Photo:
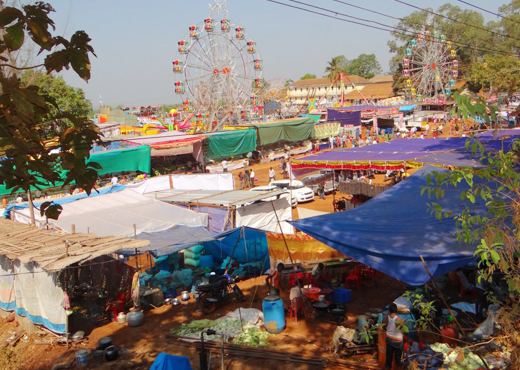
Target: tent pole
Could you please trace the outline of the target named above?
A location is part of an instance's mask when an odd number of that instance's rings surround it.
[[[236,242],[227,265],[226,266],[226,273],[229,268],[232,258],[234,255],[234,253],[239,242],[242,234],[243,232],[243,227],[244,229],[243,225],[239,232],[239,235]]]

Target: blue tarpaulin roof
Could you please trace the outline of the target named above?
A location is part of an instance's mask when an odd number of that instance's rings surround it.
[[[421,187],[427,186],[426,174],[435,171],[443,172],[448,170],[425,166],[412,176],[357,208],[352,210],[293,221],[292,223],[296,228],[348,256],[375,269],[411,285],[421,285],[429,281],[429,277],[419,256],[423,256],[433,276],[437,277],[471,262],[477,245],[458,243],[455,234],[457,230],[455,222],[451,217],[440,221],[430,213],[428,203],[433,202],[426,195],[420,196]],[[459,212],[467,205],[460,200],[460,193],[468,187],[461,184],[455,188],[451,187],[446,189],[444,198],[435,201],[448,211]],[[483,205],[478,203],[473,205],[474,212],[483,212]]]
[[[407,106],[403,106],[399,107],[399,111],[402,112],[406,112],[411,111],[417,106],[415,105],[409,105]]]

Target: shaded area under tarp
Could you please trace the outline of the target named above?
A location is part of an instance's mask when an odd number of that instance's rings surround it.
[[[217,240],[204,243],[205,250],[213,255],[215,261],[220,263],[232,255],[232,259],[242,264],[255,262],[259,262],[263,263],[263,272],[269,267],[268,246],[265,232],[257,229],[246,227],[240,227],[225,232],[215,236]]]
[[[215,240],[214,235],[208,231],[204,226],[190,226],[176,225],[166,230],[157,232],[143,232],[137,235],[137,239],[146,240],[150,240],[150,246],[139,248],[138,251],[140,253],[151,252],[154,256],[158,257],[171,254],[178,251],[206,242]],[[135,249],[124,249],[117,252],[126,255],[131,255],[135,254]]]
[[[327,122],[340,122],[341,126],[359,126],[361,123],[361,111],[348,111],[332,109],[327,109]]]
[[[276,121],[267,123],[252,124],[258,131],[260,141],[260,145],[267,145],[283,141],[294,142],[303,141],[314,137],[314,119],[310,117],[305,117],[293,119]]]
[[[251,152],[256,149],[257,137],[257,132],[253,129],[246,129],[242,130],[232,130],[213,133],[208,135],[207,146],[208,144],[207,156],[208,158],[217,160]]]
[[[426,174],[436,171],[443,172],[448,170],[425,166],[412,176],[357,208],[347,211],[309,218],[291,222],[295,227],[316,239],[358,261],[408,284],[417,286],[424,284],[430,280],[419,255],[424,258],[433,276],[437,277],[473,261],[476,244],[458,243],[455,233],[458,229],[452,217],[440,221],[431,213],[428,205],[432,200],[420,195],[421,188],[427,185]],[[469,205],[461,201],[460,194],[469,187],[461,183],[457,188],[446,188],[444,199],[434,200],[447,210],[457,213]],[[483,214],[485,205],[479,201],[471,206],[473,212]]]

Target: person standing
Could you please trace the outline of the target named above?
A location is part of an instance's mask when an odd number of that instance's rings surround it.
[[[115,177],[112,177],[111,181],[112,185],[117,185],[119,181],[117,177],[118,176],[113,176]]]
[[[280,295],[280,291],[283,290],[281,285],[280,282],[281,278],[281,274],[284,268],[284,264],[279,262],[275,270],[273,268],[270,274],[266,279],[266,284],[269,288],[270,290],[270,294],[275,295]]]
[[[249,168],[246,167],[244,171],[244,177],[243,179],[244,183],[244,187],[249,187],[250,183],[250,172]]]
[[[240,189],[243,189],[244,187],[244,177],[241,171],[238,174],[239,181],[240,187]]]
[[[269,180],[270,182],[275,180],[275,170],[271,167],[270,166],[269,173]]]
[[[325,200],[325,189],[324,182],[320,182],[318,185],[318,194],[320,199]]]
[[[250,172],[250,187],[254,187],[255,186],[254,181],[255,183],[255,173],[253,169],[251,169]]]
[[[334,136],[332,136],[329,138],[330,148],[331,150],[334,149]]]
[[[390,314],[383,319],[383,323],[386,324],[386,358],[385,369],[391,369],[394,361],[396,366],[401,367],[402,363],[402,358],[404,347],[404,339],[403,334],[399,328],[405,324],[402,318],[398,317],[397,312],[397,305],[393,302],[389,307]]]
[[[286,179],[287,177],[287,161],[286,163],[285,159],[282,159],[281,165],[282,169],[282,175],[283,179]]]
[[[221,163],[222,167],[224,173],[228,172],[228,163],[225,158]]]

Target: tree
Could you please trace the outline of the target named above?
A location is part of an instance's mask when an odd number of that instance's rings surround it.
[[[342,64],[342,56],[338,56],[333,58],[332,58],[325,70],[325,73],[327,73],[326,77],[331,81],[333,81],[338,77],[340,73],[343,73],[343,69],[344,67]]]
[[[314,79],[318,77],[314,74],[306,73],[304,76],[300,77],[300,80]]]
[[[56,76],[52,74],[46,74],[40,71],[28,70],[22,73],[21,77],[22,85],[27,86],[34,85],[39,87],[39,90],[42,95],[51,100],[59,107],[57,109],[53,104],[49,104],[49,108],[54,115],[60,111],[69,111],[77,117],[84,117],[92,115],[93,111],[91,102],[87,100],[82,89],[73,87],[67,84],[61,76]],[[55,134],[53,127],[49,127],[48,135],[47,139],[52,139]],[[66,121],[65,124],[71,126],[70,122]]]
[[[373,77],[382,73],[382,70],[380,65],[376,58],[375,54],[361,54],[356,58],[352,60],[347,61],[344,71],[347,75],[357,75],[369,79]]]
[[[468,81],[473,84],[480,86],[485,90],[492,93],[506,91],[510,96],[520,88],[520,62],[516,57],[501,54],[495,55],[487,54],[482,61],[476,62],[471,65],[468,75]]]
[[[492,295],[488,299],[500,308],[493,318],[505,335],[502,342],[506,344],[511,354],[511,368],[520,368],[520,337],[517,332],[520,321],[520,270],[518,265],[520,257],[520,174],[518,170],[520,163],[520,140],[513,140],[509,150],[504,144],[501,150],[489,150],[480,142],[474,138],[466,142],[466,147],[478,156],[483,168],[463,168],[445,172],[438,172],[428,179],[429,185],[421,190],[431,197],[441,198],[446,190],[462,183],[467,184],[469,189],[461,193],[461,198],[471,204],[456,215],[446,210],[433,201],[430,206],[438,219],[451,219],[460,227],[457,236],[459,241],[478,244],[475,254],[478,264],[481,283],[492,283],[494,273],[498,273],[506,287],[501,300]],[[458,110],[463,116],[479,114],[488,121],[493,120],[498,107],[487,106],[484,100],[467,98],[456,94],[455,98]],[[478,204],[485,209],[485,213],[475,213],[472,208]]]
[[[69,184],[74,182],[89,194],[96,181],[99,165],[88,161],[93,142],[100,140],[99,132],[87,117],[77,115],[59,106],[54,98],[47,95],[36,84],[24,84],[18,74],[23,70],[33,70],[41,68],[48,74],[71,68],[84,80],[88,81],[90,77],[90,55],[95,55],[90,43],[90,39],[84,31],[76,31],[69,40],[50,34],[55,27],[48,15],[54,11],[51,5],[41,2],[19,7],[5,7],[0,12],[0,141],[1,155],[5,157],[0,166],[0,182],[13,192],[23,189],[28,195],[31,213],[33,210],[30,190],[60,183]],[[39,54],[43,60],[43,64],[20,67],[12,62],[17,59],[12,56],[23,47],[33,45],[40,48]],[[57,218],[61,210],[60,206],[46,202],[41,207],[41,212],[46,214],[48,218]],[[55,143],[47,142],[44,127],[52,126],[55,131]],[[51,150],[59,147],[59,151]]]

